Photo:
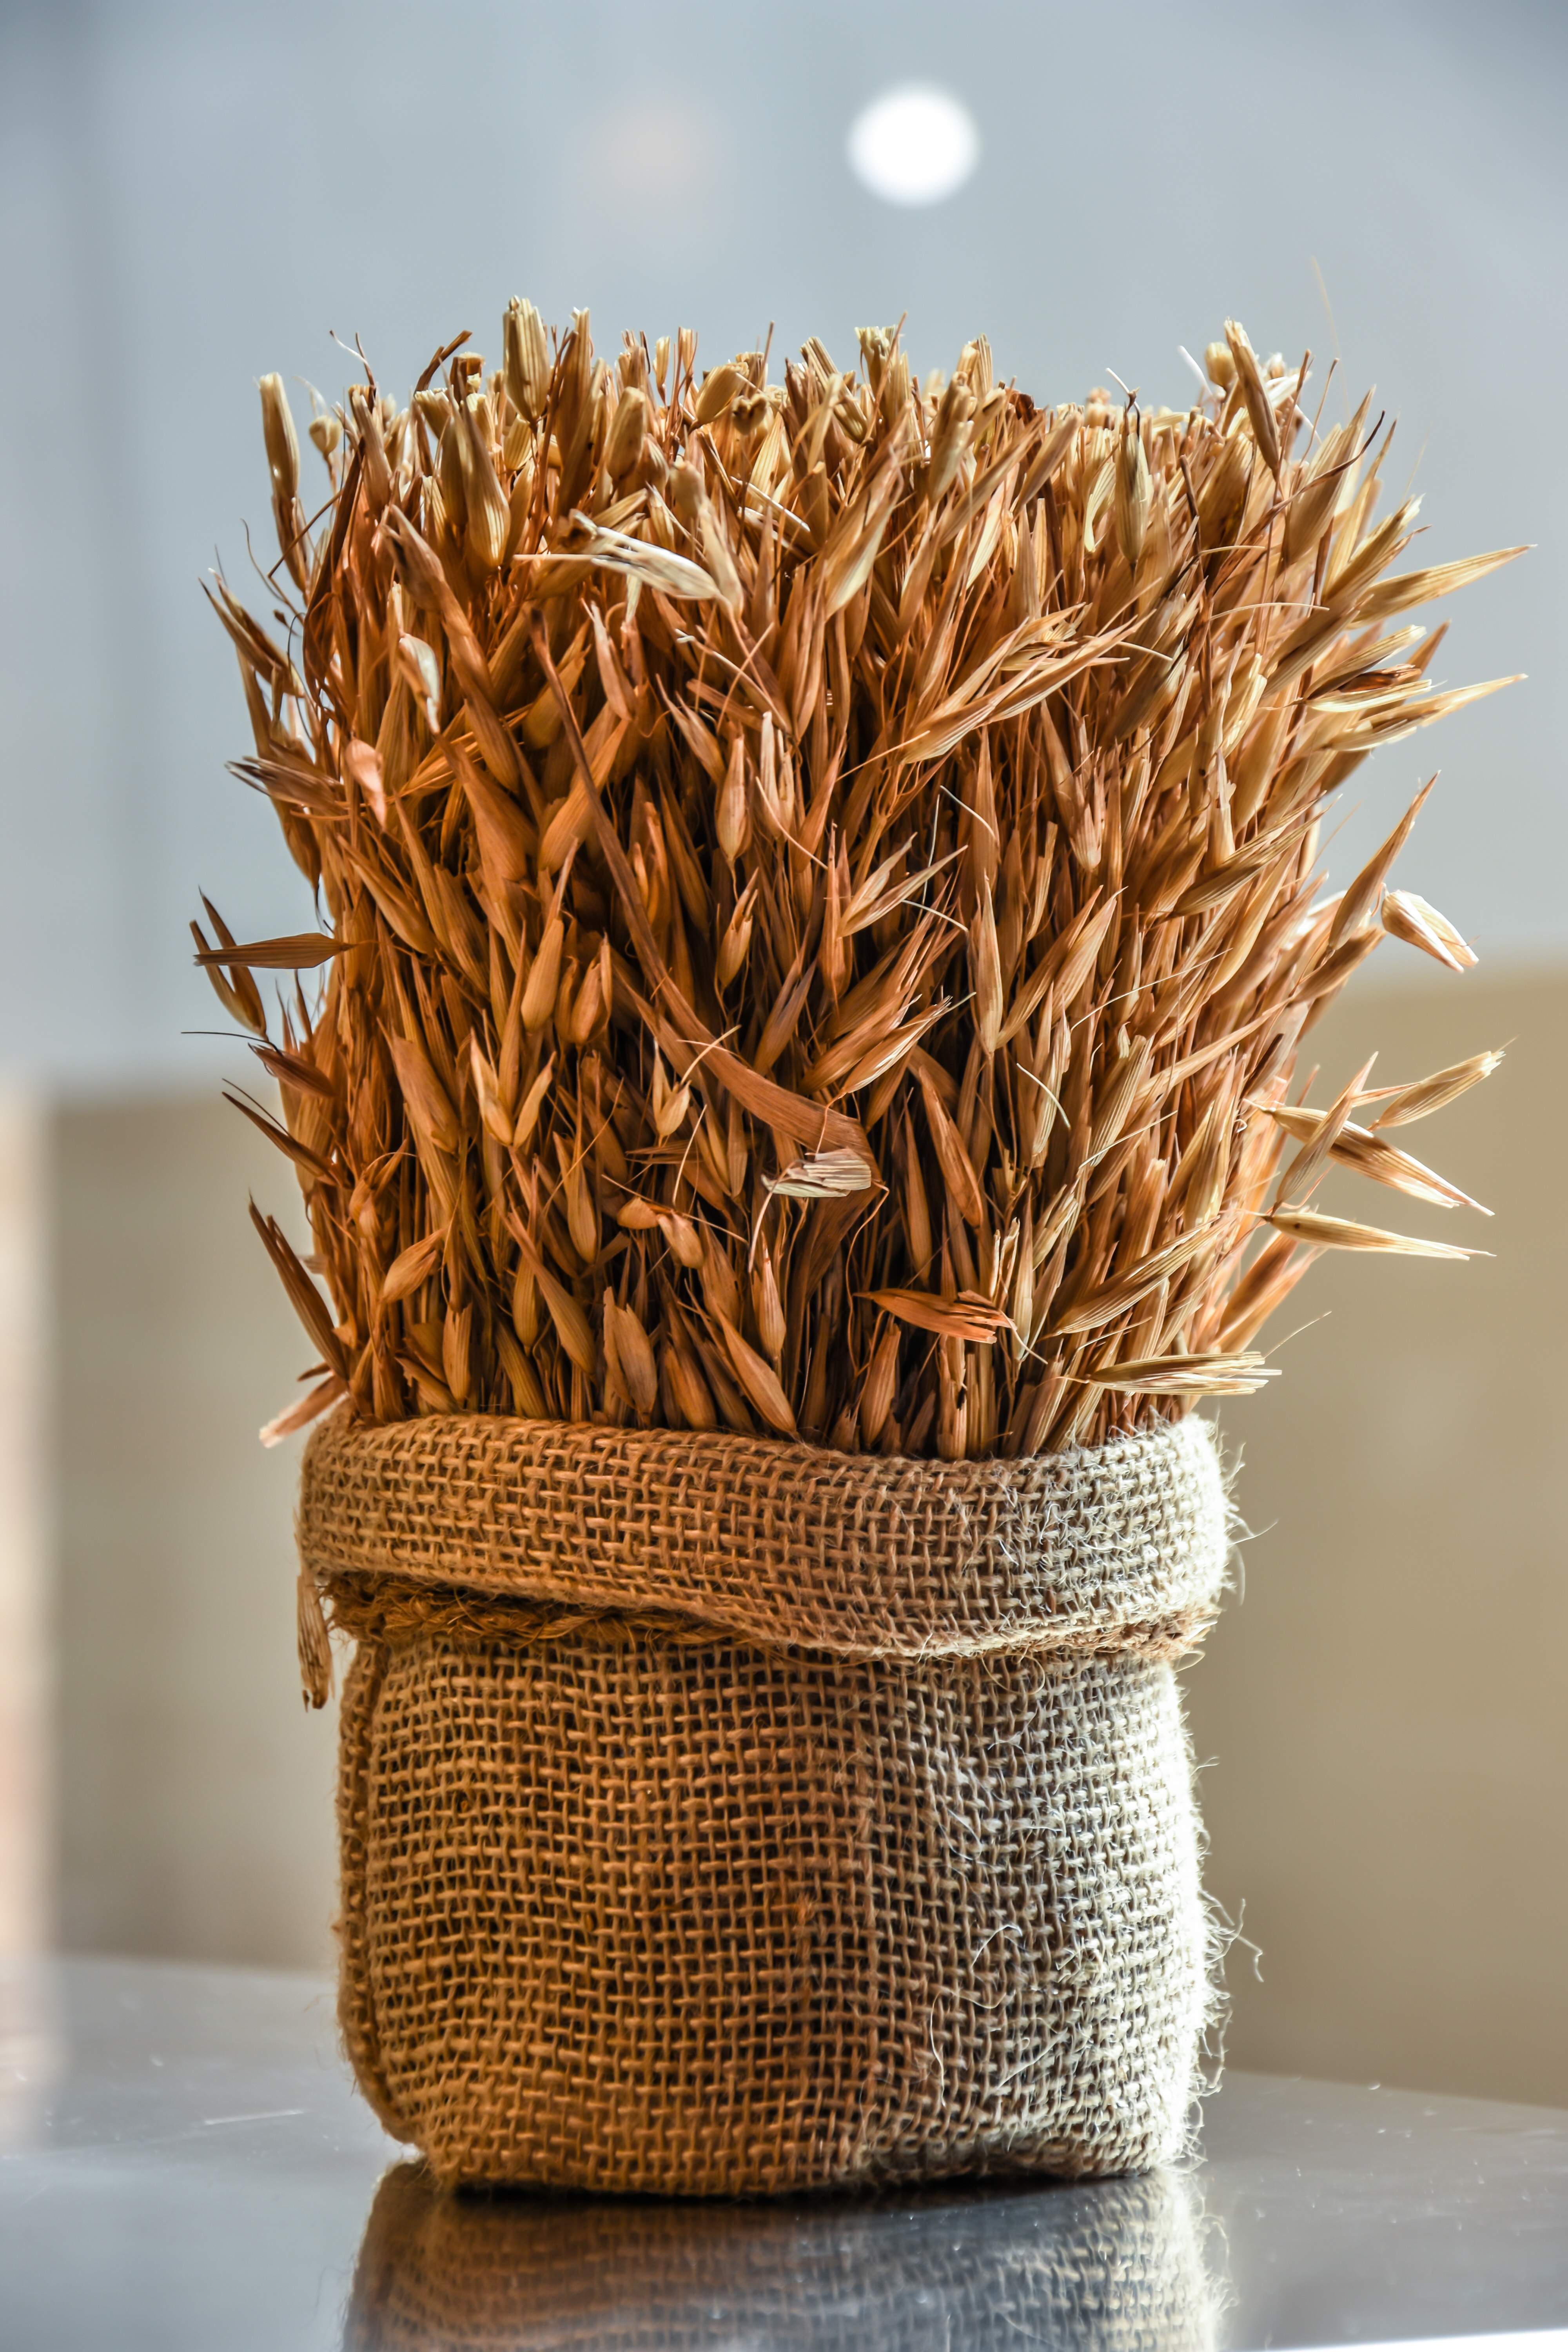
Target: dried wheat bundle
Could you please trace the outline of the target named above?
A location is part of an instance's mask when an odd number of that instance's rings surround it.
[[[210,906],[197,956],[281,1089],[287,1129],[249,1109],[297,1166],[316,1244],[308,1264],[251,1212],[322,1360],[274,1438],[344,1395],[372,1421],[455,1410],[751,1432],[946,1459],[1060,1450],[1268,1377],[1254,1338],[1322,1246],[1468,1255],[1316,1213],[1308,1201],[1331,1161],[1431,1202],[1465,1198],[1390,1138],[1490,1070],[1492,1055],[1394,1090],[1352,1075],[1324,1110],[1289,1100],[1301,1036],[1385,933],[1460,968],[1474,957],[1441,915],[1387,879],[1425,793],[1347,891],[1319,897],[1319,814],[1365,754],[1490,688],[1433,692],[1405,613],[1501,563],[1506,554],[1398,572],[1415,504],[1373,518],[1387,442],[1362,408],[1329,431],[1301,409],[1307,371],[1260,361],[1234,321],[1206,355],[1211,391],[1185,414],[1091,400],[1048,413],[995,378],[984,339],[921,386],[894,334],[864,331],[857,376],[812,341],[774,383],[758,351],[698,376],[690,334],[596,360],[584,312],[553,350],[531,305],[512,304],[493,373],[459,339],[435,356],[405,409],[368,383],[310,425],[331,494],[307,522],[295,429],[279,377],[260,388],[279,543],[275,632],[217,582],[214,603],[237,649],[256,746],[236,771],[271,799],[331,932],[237,945]],[[268,1024],[255,972],[326,967],[324,988]]]

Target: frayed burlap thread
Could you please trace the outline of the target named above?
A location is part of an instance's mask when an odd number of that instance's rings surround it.
[[[1098,1450],[1018,1464],[883,1462],[718,1436],[569,1428],[471,1417],[363,1431],[334,1421],[310,1444],[302,1485],[301,1559],[357,1643],[342,1721],[342,2022],[356,2074],[389,2130],[421,2149],[440,2181],[739,2195],[1022,2169],[1092,2176],[1147,2168],[1175,2154],[1185,2133],[1208,1990],[1190,1759],[1171,1660],[1210,1622],[1225,1570],[1226,1507],[1211,1438],[1191,1419]]]

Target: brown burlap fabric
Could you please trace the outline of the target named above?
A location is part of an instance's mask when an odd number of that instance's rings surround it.
[[[1224,1571],[1226,1503],[1208,1432],[1193,1419],[1100,1450],[1019,1465],[888,1463],[761,1444],[470,1418],[361,1433],[335,1422],[308,1449],[301,1508],[301,1559],[357,1643],[342,1723],[342,2022],[360,2082],[394,2134],[420,2147],[440,2180],[734,2194],[1007,2169],[1107,2174],[1159,2162],[1183,2140],[1207,1991],[1189,1756],[1170,1660],[1210,1620]]]
[[[1220,2244],[1205,2222],[1193,2185],[1178,2174],[1052,2189],[931,2189],[850,2200],[787,2200],[763,2204],[446,2194],[417,2166],[395,2166],[379,2186],[360,2252],[343,2337],[343,2352],[1020,2352],[1019,2347],[1071,2347],[1074,2352],[1210,2352],[1225,2295]]]

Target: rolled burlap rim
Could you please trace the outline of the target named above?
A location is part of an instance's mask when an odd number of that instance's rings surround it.
[[[1103,1446],[1019,1461],[947,1462],[862,1456],[724,1433],[630,1430],[481,1416],[435,1416],[370,1429],[340,1412],[315,1433],[304,1454],[298,1530],[301,1569],[350,1633],[420,1616],[516,1633],[573,1615],[649,1620],[844,1659],[973,1656],[1020,1649],[1179,1656],[1214,1622],[1226,1552],[1226,1502],[1208,1427],[1192,1416]],[[500,1617],[482,1602],[550,1604]]]

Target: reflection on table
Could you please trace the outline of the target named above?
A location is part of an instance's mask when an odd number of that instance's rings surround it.
[[[825,2198],[757,2206],[444,2194],[416,2165],[398,2165],[380,2183],[362,2250],[343,2337],[344,2352],[505,2352],[522,2345],[609,2352],[677,2352],[689,2347],[859,2347],[859,2352],[899,2352],[914,2344],[989,2350],[1035,2343],[1084,2347],[1089,2352],[1209,2352],[1222,2295],[1206,2263],[1224,2242],[1200,2227],[1193,2184],[1175,2175],[1076,2186],[945,2189],[852,2200]]]

